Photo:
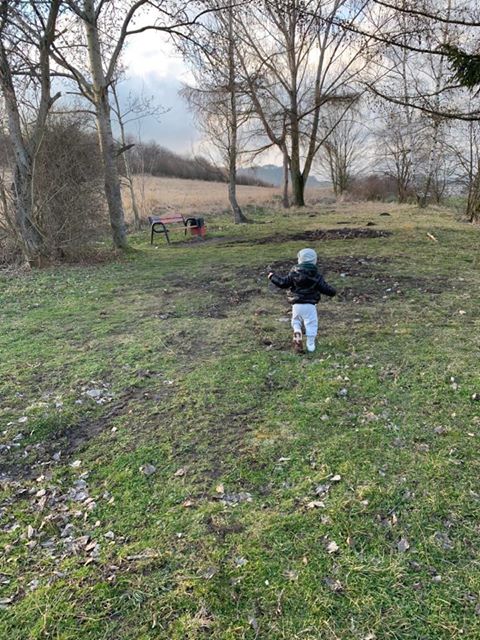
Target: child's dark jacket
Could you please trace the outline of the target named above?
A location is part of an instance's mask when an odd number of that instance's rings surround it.
[[[287,276],[272,275],[271,280],[277,287],[289,289],[287,297],[289,303],[294,304],[317,304],[320,300],[322,294],[332,297],[336,295],[336,290],[332,286],[328,285],[314,264],[307,263],[294,266]]]

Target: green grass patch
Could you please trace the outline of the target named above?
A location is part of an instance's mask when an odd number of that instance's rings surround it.
[[[0,637],[12,640],[186,639],[355,640],[480,638],[479,519],[480,515],[479,460],[480,415],[479,336],[480,295],[477,228],[455,220],[449,211],[387,205],[388,217],[375,205],[345,205],[288,212],[251,208],[252,225],[233,226],[225,215],[210,219],[207,242],[184,242],[180,235],[170,247],[157,238],[152,248],[146,233],[132,237],[129,255],[114,262],[80,267],[58,267],[0,279],[0,531]],[[283,293],[269,289],[266,276],[272,265],[288,265],[304,245],[316,248],[327,280],[338,288],[338,298],[319,304],[320,329],[316,354],[299,357],[290,352],[289,309]],[[341,238],[338,229],[388,231],[390,236]],[[314,239],[319,229],[336,231],[323,239]]]

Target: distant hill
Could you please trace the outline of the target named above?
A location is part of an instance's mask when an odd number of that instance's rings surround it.
[[[283,167],[271,164],[243,169],[238,170],[238,175],[248,176],[269,184],[276,186],[281,186],[283,182]],[[307,183],[307,186],[317,188],[331,186],[329,181],[322,181],[314,176],[309,176]]]

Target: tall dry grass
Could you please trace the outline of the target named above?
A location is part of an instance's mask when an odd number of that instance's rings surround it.
[[[184,214],[209,214],[221,212],[229,208],[227,187],[225,183],[137,175],[134,179],[134,187],[141,215],[145,219],[153,213],[176,212]],[[281,198],[280,187],[263,187],[238,185],[237,190],[238,200],[241,206],[254,205],[260,206],[271,205],[279,205]],[[129,190],[124,186],[123,193],[126,216],[128,223],[133,219]],[[309,189],[306,197],[313,200],[329,196],[331,192],[327,189]]]

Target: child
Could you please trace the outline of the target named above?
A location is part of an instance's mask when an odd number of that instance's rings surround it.
[[[298,252],[298,264],[290,270],[289,274],[285,276],[276,275],[272,272],[268,274],[268,278],[279,288],[289,288],[287,299],[292,305],[292,318],[291,322],[294,333],[293,338],[294,350],[298,353],[303,353],[302,323],[305,329],[307,351],[315,352],[315,339],[317,334],[318,324],[316,305],[320,300],[321,294],[331,297],[335,296],[336,290],[325,282],[323,276],[319,273],[316,265],[317,261],[317,254],[313,249],[305,248]]]

